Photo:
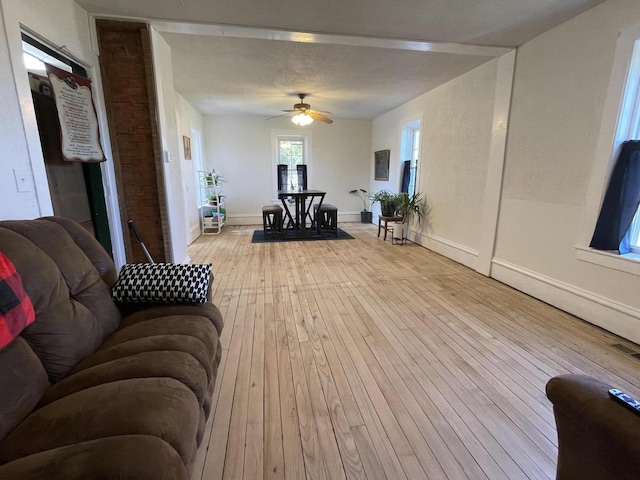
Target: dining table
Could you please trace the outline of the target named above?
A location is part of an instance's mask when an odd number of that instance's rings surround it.
[[[285,235],[288,231],[292,230],[297,237],[307,237],[312,230],[314,225],[314,220],[311,210],[315,199],[319,199],[318,205],[321,206],[325,196],[326,192],[318,190],[302,189],[295,189],[291,190],[278,190],[278,198],[281,202],[284,208],[284,216],[283,221]],[[307,219],[310,219],[310,225],[307,229]],[[290,206],[294,206],[294,212],[290,211]]]

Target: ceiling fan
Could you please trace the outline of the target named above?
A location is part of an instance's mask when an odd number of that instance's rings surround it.
[[[310,124],[314,119],[331,125],[334,121],[321,114],[332,115],[331,112],[316,110],[312,110],[310,104],[304,103],[304,99],[307,95],[301,93],[297,95],[300,99],[300,103],[294,104],[293,109],[287,110],[282,110],[285,114],[292,115],[292,121],[296,124],[302,126]]]

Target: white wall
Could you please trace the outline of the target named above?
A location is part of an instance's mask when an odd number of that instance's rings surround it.
[[[198,212],[197,208],[197,188],[194,167],[194,160],[184,160],[184,150],[180,147],[180,159],[187,235],[187,243],[189,244],[195,240],[200,234],[200,229]],[[197,130],[203,137],[204,131],[204,116],[188,103],[180,94],[176,93],[176,111],[178,126],[178,142],[181,147],[184,135],[190,138],[193,152],[195,149],[195,140],[192,136],[191,129]],[[202,149],[203,160],[206,153]]]
[[[373,160],[371,149],[371,122],[364,120],[350,120],[336,119],[333,125],[326,125],[315,121],[308,127],[297,127],[286,117],[270,120],[261,117],[245,116],[205,116],[206,165],[219,171],[226,179],[222,189],[228,200],[227,209],[230,224],[262,224],[261,206],[278,200],[274,190],[275,172],[272,148],[272,131],[294,131],[311,133],[311,166],[309,172],[309,188],[328,192],[324,200],[338,207],[340,221],[358,221],[362,203],[358,198],[348,193],[351,189],[368,187],[370,166]]]
[[[578,260],[575,245],[587,245],[589,239],[582,235],[583,218],[593,219],[593,213],[586,210],[586,206],[595,202],[589,195],[589,185],[593,171],[607,171],[601,167],[610,161],[609,154],[596,156],[601,129],[611,132],[612,125],[602,121],[617,42],[621,32],[640,23],[640,11],[637,0],[609,0],[524,45],[519,49],[514,87],[501,208],[493,272],[495,277],[603,327],[640,343],[640,276]],[[596,179],[600,186],[595,195],[600,195],[605,185],[605,179]],[[592,232],[594,224],[590,219],[587,231]]]
[[[183,195],[182,160],[178,139],[178,127],[176,115],[176,107],[175,90],[173,78],[171,48],[157,31],[151,27],[151,32],[154,69],[158,102],[160,136],[163,158],[165,189],[171,244],[172,262],[179,263],[189,263],[189,258],[187,252],[187,222],[185,212],[185,196]]]
[[[384,189],[399,192],[401,175],[401,160],[399,156],[402,126],[420,117],[422,142],[417,184],[417,189],[422,192],[427,201],[429,210],[415,240],[435,250],[453,247],[466,254],[466,259],[449,252],[450,256],[461,262],[472,266],[479,249],[484,194],[488,167],[498,59],[493,60],[453,80],[412,100],[400,107],[374,120],[372,136],[374,150],[391,149],[390,177],[388,182],[374,181],[372,173],[371,188],[373,192]],[[375,205],[374,214],[379,214],[379,206]]]

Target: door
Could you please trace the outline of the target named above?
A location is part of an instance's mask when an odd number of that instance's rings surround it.
[[[94,163],[66,162],[62,157],[62,152],[59,120],[49,81],[44,70],[43,60],[65,70],[87,78],[87,73],[84,68],[28,36],[23,34],[23,47],[25,54],[25,62],[28,72],[34,106],[54,213],[55,216],[62,216],[76,221],[93,234],[109,254],[113,255],[100,164]]]

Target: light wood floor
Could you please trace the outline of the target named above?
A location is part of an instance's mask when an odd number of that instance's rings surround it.
[[[225,227],[221,235],[201,237],[189,249],[193,263],[212,262],[215,275],[214,300],[225,317],[222,360],[213,401],[213,410],[196,463],[194,480],[282,478],[293,479],[387,478],[392,479],[550,479],[555,477],[556,435],[552,409],[544,394],[545,383],[554,375],[577,371],[604,379],[636,395],[640,393],[640,362],[610,345],[619,344],[638,350],[634,345],[414,244],[395,246],[376,237],[377,227],[355,224],[340,224],[356,238],[352,240],[251,244],[252,227]]]

